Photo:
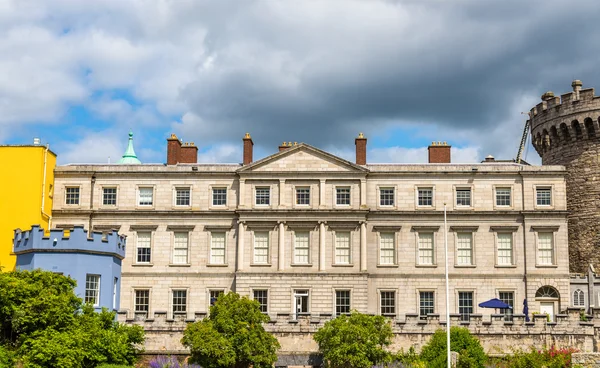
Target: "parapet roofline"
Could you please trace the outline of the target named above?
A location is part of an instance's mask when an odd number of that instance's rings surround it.
[[[518,172],[538,173],[565,172],[566,168],[560,165],[542,165],[538,166],[518,164],[513,162],[494,162],[492,163],[453,163],[438,164],[420,163],[410,163],[394,164],[380,163],[361,166],[361,172],[367,173],[400,172],[414,173],[423,172],[448,172],[465,173]],[[97,173],[191,173],[225,173],[234,174],[240,172],[241,164],[187,164],[179,165],[151,164],[125,165],[121,164],[71,164],[56,166],[55,173],[80,173],[84,172]]]
[[[241,167],[241,164],[193,164],[177,165],[155,164],[135,164],[131,165],[125,164],[112,164],[75,164],[57,165],[54,171],[57,173],[77,173],[81,172],[114,173],[177,173],[200,172],[208,172],[233,173]]]
[[[398,172],[402,171],[409,172],[454,172],[461,173],[470,172],[475,173],[480,172],[484,173],[497,172],[566,172],[565,166],[559,165],[543,165],[537,166],[512,163],[487,163],[465,164],[435,164],[421,163],[419,164],[367,164],[366,167],[371,173],[392,172]]]
[[[111,166],[120,167],[135,166],[133,167],[142,166],[158,166],[162,167],[173,166],[189,166],[187,167],[196,166],[243,166],[239,163],[179,163],[176,165],[168,165],[164,163],[150,163],[130,164],[108,163],[68,163],[66,164],[62,164],[57,166]]]
[[[44,145],[23,144],[15,144],[13,145],[0,145],[0,148],[39,148],[45,150],[46,150],[47,147]],[[48,152],[53,154],[54,156],[58,156],[57,155],[52,149],[48,148]]]

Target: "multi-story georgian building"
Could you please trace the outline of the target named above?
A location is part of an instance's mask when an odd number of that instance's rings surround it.
[[[257,161],[252,160],[252,139],[245,135],[243,164],[196,164],[197,148],[192,144],[183,144],[173,135],[168,141],[167,164],[64,165],[55,169],[54,225],[67,228],[78,225],[104,231],[115,229],[126,235],[128,244],[122,270],[121,306],[131,317],[137,313],[167,313],[167,318],[192,319],[207,313],[212,300],[221,292],[234,291],[258,300],[264,311],[272,316],[288,316],[292,320],[300,314],[328,316],[355,310],[398,317],[409,314],[425,315],[445,312],[444,251],[444,210],[446,206],[451,311],[467,319],[469,314],[491,314],[476,305],[495,297],[515,306],[515,313],[521,313],[524,299],[528,300],[529,312],[546,312],[553,315],[569,306],[569,277],[564,166],[532,166],[489,160],[474,164],[450,164],[450,147],[444,143],[431,144],[428,164],[367,164],[365,137],[356,137],[356,160],[355,164],[306,144],[283,144],[277,153]]]

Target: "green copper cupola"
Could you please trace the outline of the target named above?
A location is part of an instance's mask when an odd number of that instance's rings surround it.
[[[133,134],[130,130],[129,135],[129,137],[128,146],[125,153],[124,154],[119,162],[119,164],[141,164],[141,162],[137,157],[134,150],[133,145]]]

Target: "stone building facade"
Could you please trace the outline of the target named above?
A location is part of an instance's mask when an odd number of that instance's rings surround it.
[[[543,165],[566,165],[566,180],[569,231],[569,246],[571,271],[585,273],[589,263],[600,266],[600,188],[600,136],[599,132],[600,114],[600,97],[594,95],[594,88],[582,89],[582,82],[576,79],[572,84],[573,90],[558,97],[551,92],[547,92],[542,95],[542,101],[530,110],[530,124],[534,147],[542,159]]]
[[[258,161],[252,162],[252,138],[245,135],[243,164],[214,164],[66,165],[55,168],[54,226],[68,228],[81,224],[99,231],[117,230],[129,238],[122,274],[121,319],[143,323],[151,331],[147,351],[183,351],[179,341],[181,331],[173,325],[205,317],[218,294],[232,290],[260,301],[263,311],[271,316],[285,349],[292,351],[312,324],[355,309],[361,312],[386,315],[397,321],[439,319],[445,313],[444,252],[444,207],[447,212],[451,312],[464,323],[482,314],[488,319],[492,311],[477,307],[480,302],[498,297],[513,305],[515,313],[520,313],[527,298],[530,312],[550,313],[552,319],[570,305],[565,170],[562,166],[530,166],[489,161],[475,164],[453,164],[449,162],[450,146],[441,143],[430,146],[430,157],[448,162],[421,164],[369,164],[366,159],[366,137],[356,138],[357,165],[306,144],[283,144],[278,152]],[[79,193],[76,201],[68,194]]]

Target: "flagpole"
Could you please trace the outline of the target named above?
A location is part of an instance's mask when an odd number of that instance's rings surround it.
[[[444,234],[445,256],[445,272],[446,294],[446,325],[447,331],[446,335],[447,345],[447,367],[451,368],[451,360],[450,337],[450,313],[449,309],[450,305],[449,300],[449,288],[448,265],[448,252],[447,229],[447,218],[446,203],[444,203]]]

